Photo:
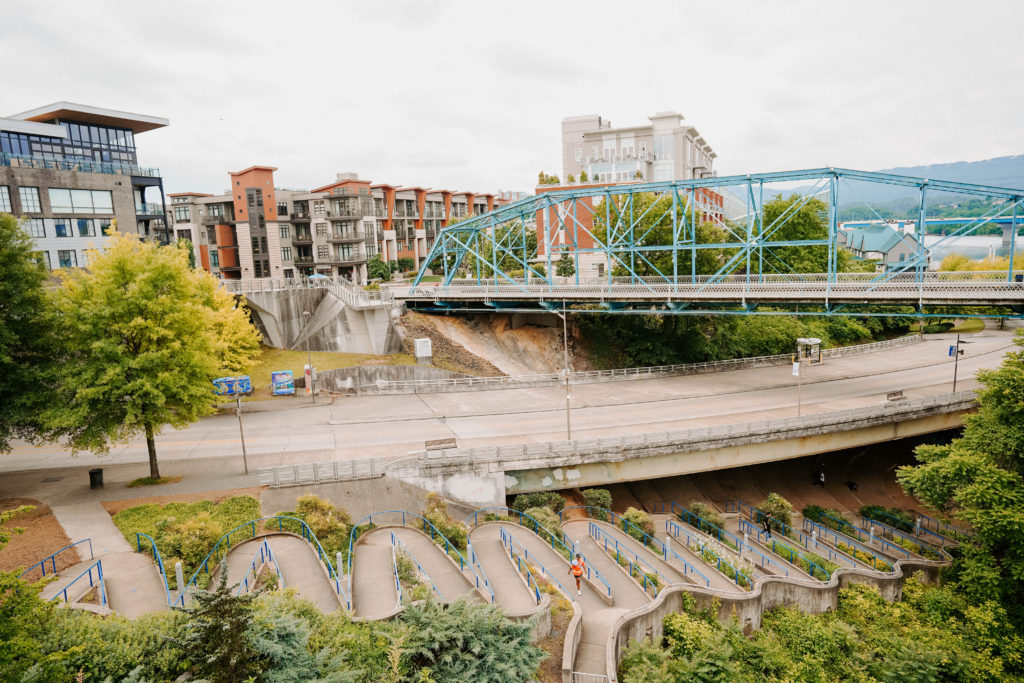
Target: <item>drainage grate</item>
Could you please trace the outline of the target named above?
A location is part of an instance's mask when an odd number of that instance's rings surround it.
[[[52,483],[61,481],[64,477],[47,477],[42,480],[42,483]]]

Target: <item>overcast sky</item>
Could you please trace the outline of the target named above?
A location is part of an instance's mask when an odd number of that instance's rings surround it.
[[[5,62],[0,116],[63,100],[167,117],[170,127],[139,136],[140,163],[162,169],[166,190],[221,192],[228,184],[226,173],[255,164],[277,165],[279,186],[312,187],[330,182],[338,171],[354,171],[374,181],[478,191],[532,189],[538,170],[560,173],[560,120],[566,116],[599,112],[617,126],[640,124],[657,111],[679,110],[715,148],[720,175],[834,165],[871,170],[896,166],[981,159],[1024,152],[1024,48],[1019,40],[1024,2],[947,1],[747,2],[558,2],[432,2],[411,0],[360,2],[81,2],[3,2],[0,6],[0,61]]]

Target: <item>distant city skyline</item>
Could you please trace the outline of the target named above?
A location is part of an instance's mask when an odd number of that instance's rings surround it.
[[[290,171],[276,178],[285,187],[312,188],[346,170],[368,179],[472,191],[531,190],[539,170],[557,174],[561,168],[560,124],[564,117],[599,113],[618,126],[643,125],[652,111],[680,110],[714,147],[719,175],[831,165],[864,169],[982,159],[1024,153],[1024,95],[1012,85],[1024,69],[1024,51],[1017,49],[1016,30],[1024,11],[1018,4],[992,2],[985,11],[954,2],[760,3],[639,2],[626,6],[620,3],[487,5],[479,3],[400,0],[383,6],[331,3],[216,5],[187,1],[165,7],[113,2],[97,6],[60,0],[46,4],[18,3],[3,8],[0,37],[5,54],[25,56],[6,77],[1,117],[60,99],[168,118],[171,126],[148,134],[141,164],[160,167],[168,192],[221,190],[225,169],[268,163]]]

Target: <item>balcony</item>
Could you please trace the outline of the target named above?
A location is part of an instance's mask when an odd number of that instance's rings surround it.
[[[348,207],[334,208],[332,207],[327,210],[326,215],[331,218],[361,218],[367,214],[365,209],[358,207]]]
[[[310,214],[307,210],[303,212],[294,212],[288,216],[288,220],[310,220]]]
[[[313,240],[312,233],[308,232],[296,232],[291,239],[293,244],[311,244]]]
[[[222,214],[207,214],[202,217],[200,222],[204,225],[226,225],[232,223],[233,221],[232,217],[226,216]]]
[[[335,266],[348,266],[366,263],[367,259],[361,256],[355,255],[347,257],[335,254],[333,254],[323,259],[318,259],[318,264],[329,264]]]
[[[0,166],[65,171],[83,172],[131,176],[160,178],[159,168],[148,168],[109,162],[56,160],[11,155],[0,153]]]
[[[358,242],[365,241],[366,237],[365,233],[356,231],[351,232],[333,233],[328,234],[327,239],[328,242]]]
[[[315,261],[314,260],[312,254],[306,255],[298,254],[294,256],[293,262],[298,265],[311,264]]]
[[[165,210],[162,204],[155,203],[144,203],[140,204],[136,204],[136,216],[154,216],[165,217]]]

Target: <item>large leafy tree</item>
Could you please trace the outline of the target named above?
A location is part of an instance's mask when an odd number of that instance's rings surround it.
[[[920,464],[901,468],[897,475],[904,488],[931,507],[954,513],[972,525],[976,535],[961,545],[957,581],[964,592],[979,601],[998,595],[1017,622],[1024,623],[1024,349],[1008,353],[1000,369],[978,372],[978,377],[984,387],[979,394],[979,412],[966,418],[963,436],[948,445],[927,445],[918,447],[916,454]],[[1024,333],[1018,332],[1014,340],[1017,346],[1024,347]]]
[[[101,453],[141,432],[147,440],[151,477],[160,478],[154,439],[164,425],[183,426],[212,411],[216,400],[210,381],[220,375],[243,371],[258,349],[259,336],[241,303],[217,286],[217,280],[204,271],[189,268],[187,252],[174,246],[164,247],[115,232],[105,252],[90,251],[88,269],[66,272],[56,294],[64,344],[56,399],[45,412],[44,419],[51,437],[65,441],[73,451],[88,450]]]
[[[37,417],[50,400],[47,390],[50,384],[55,352],[55,318],[52,303],[46,292],[47,269],[33,253],[31,239],[14,217],[8,214],[0,214],[0,451],[8,450],[12,436],[32,437],[38,426]]]

